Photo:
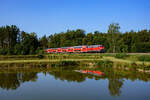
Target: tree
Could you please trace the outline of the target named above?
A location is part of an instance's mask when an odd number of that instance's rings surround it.
[[[34,33],[34,32],[29,34],[24,32],[23,31],[21,35],[22,37],[22,44],[21,42],[22,50],[22,54],[35,54],[36,50],[38,47],[38,41],[36,33]]]
[[[82,45],[94,45],[100,44],[104,45],[106,53],[107,52],[119,53],[122,52],[150,52],[150,30],[141,30],[137,32],[136,32],[132,30],[128,32],[122,33],[118,30],[120,30],[120,27],[118,23],[113,23],[109,25],[108,31],[107,33],[103,33],[98,31],[95,31],[93,35],[93,33],[88,33],[86,34],[84,30],[80,29],[74,30],[67,30],[66,32],[62,32],[49,35],[51,36],[46,37],[46,35],[45,35],[38,39],[36,33],[31,33],[23,32],[25,31],[20,32],[19,28],[15,25],[8,26],[8,25],[0,27],[0,54],[33,54],[38,53],[42,51],[46,48],[51,48],[64,47]]]
[[[45,34],[39,41],[40,46],[44,49],[48,47],[48,40]]]
[[[93,34],[92,33],[88,33],[83,39],[83,44],[86,45],[92,45],[93,43]]]
[[[115,53],[116,52],[117,44],[118,42],[116,41],[120,38],[119,37],[120,32],[119,31],[120,27],[118,23],[113,23],[109,25],[108,32],[108,39],[110,47],[109,49],[111,50],[109,51]]]

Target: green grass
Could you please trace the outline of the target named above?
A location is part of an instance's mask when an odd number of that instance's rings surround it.
[[[104,54],[57,54],[39,55],[22,55],[0,56],[0,64],[10,64],[15,63],[19,64],[24,63],[28,64],[29,63],[38,63],[36,64],[43,63],[50,63],[50,64],[54,63],[54,65],[61,66],[76,65],[76,62],[78,62],[77,65],[85,66],[86,65],[93,65],[90,67],[94,67],[94,65],[93,63],[97,62],[97,65],[102,66],[107,66],[105,67],[111,66],[115,66],[119,68],[120,67],[129,67],[134,68],[134,67],[138,68],[149,69],[150,63],[149,61],[150,55],[146,56],[148,55],[128,54],[111,54],[108,53]],[[144,62],[143,64],[143,60],[147,62]],[[133,64],[134,63],[136,64]]]
[[[115,56],[115,58],[124,59],[130,56],[125,53],[117,53]]]
[[[97,63],[98,66],[101,67],[113,67],[113,62],[109,60],[99,60]]]

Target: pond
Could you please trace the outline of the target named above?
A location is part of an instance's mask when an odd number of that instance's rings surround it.
[[[16,69],[18,68],[14,69],[6,69],[0,70],[0,100],[95,100],[99,99],[112,100],[140,100],[144,99],[145,100],[149,100],[150,98],[150,74],[133,71],[119,70],[115,70],[107,68],[95,69],[97,70],[89,69],[74,69],[72,70],[64,68],[22,68]]]

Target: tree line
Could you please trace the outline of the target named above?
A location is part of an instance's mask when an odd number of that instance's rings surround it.
[[[127,53],[127,52],[131,53],[140,52],[145,53],[150,52],[150,30],[141,30],[137,32],[136,32],[132,30],[130,32],[126,32],[124,33],[120,32],[120,27],[118,23],[113,23],[109,25],[108,30],[106,33],[96,31],[93,33],[87,33],[83,30],[82,29],[72,30],[68,30],[65,32],[56,33],[49,36],[44,35],[40,38],[38,38],[36,33],[35,32],[29,33],[22,31],[15,25],[8,26],[8,25],[0,27],[0,54],[2,55],[11,54],[16,55],[20,54],[24,55],[31,54],[39,54],[44,53],[44,49],[49,48],[65,47],[69,46],[88,45],[93,45],[100,44],[104,45],[105,49],[106,52],[115,53]]]

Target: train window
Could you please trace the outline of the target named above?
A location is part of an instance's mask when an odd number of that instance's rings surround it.
[[[97,45],[92,46],[95,48],[99,46]]]
[[[99,47],[103,47],[103,45],[99,45]]]
[[[93,48],[93,45],[89,46],[87,47],[89,48]]]
[[[74,46],[74,48],[82,48],[82,46]]]
[[[90,45],[86,47],[90,48],[94,48],[99,47],[104,47],[101,45]]]

